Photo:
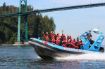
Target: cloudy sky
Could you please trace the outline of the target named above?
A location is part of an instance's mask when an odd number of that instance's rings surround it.
[[[70,10],[53,12],[45,13],[42,15],[48,15],[49,17],[53,17],[56,25],[56,32],[61,33],[62,31],[63,30],[65,34],[72,35],[74,37],[78,36],[79,35],[85,31],[86,31],[90,29],[97,28],[105,34],[105,7],[97,7],[95,8],[91,8]],[[49,8],[58,7],[67,6],[80,5],[84,4],[97,3],[102,3],[104,2],[105,4],[105,0],[28,0],[28,5],[33,5],[31,6],[35,9],[42,9]],[[9,5],[14,5],[19,6],[18,3],[19,5],[19,0],[0,0],[0,5],[4,4],[2,3],[5,2]]]

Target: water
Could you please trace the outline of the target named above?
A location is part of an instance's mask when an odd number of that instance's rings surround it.
[[[33,48],[31,47],[21,47],[23,48],[14,47],[10,46],[12,47],[0,47],[0,69],[105,69],[105,61],[103,60],[102,59],[104,58],[101,58],[101,60],[78,60],[80,59],[76,60],[75,59],[73,60],[68,58],[64,58],[68,60],[66,60],[62,59],[53,61],[45,61],[40,59],[36,54]],[[82,57],[80,56],[77,58],[83,58],[83,56],[86,57],[84,56],[88,57],[86,55],[82,55]],[[76,58],[74,57],[72,56],[72,58]],[[98,56],[96,57],[98,58]],[[99,57],[100,59],[100,55]]]

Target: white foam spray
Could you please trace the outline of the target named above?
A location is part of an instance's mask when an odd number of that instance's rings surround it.
[[[97,53],[93,52],[95,53],[90,53],[77,55],[73,55],[62,57],[56,57],[57,60],[62,60],[60,61],[67,60],[100,60],[105,61],[105,53]]]

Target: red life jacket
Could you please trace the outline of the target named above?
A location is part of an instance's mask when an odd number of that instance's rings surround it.
[[[76,40],[74,39],[70,42],[74,44],[75,44]]]
[[[53,34],[51,41],[53,43],[55,43],[55,36]]]
[[[79,45],[82,46],[83,45],[82,41],[79,41]]]
[[[43,37],[45,37],[45,41],[49,41],[49,39],[48,34],[44,34],[46,35]]]
[[[52,42],[53,34],[54,33],[50,33],[49,36],[49,42]]]
[[[60,44],[60,40],[58,40],[60,39],[56,40],[56,44],[59,45]]]
[[[76,39],[72,40],[71,45],[72,48],[78,48],[80,47],[76,46],[76,40],[74,40]]]
[[[65,34],[63,37],[62,46],[67,47],[67,40]]]

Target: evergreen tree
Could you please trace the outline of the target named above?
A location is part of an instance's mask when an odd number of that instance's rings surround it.
[[[41,36],[41,32],[47,32],[54,31],[55,30],[55,26],[53,18],[49,18],[48,16],[44,16],[44,17],[40,14],[31,14],[33,15],[28,15],[28,19],[29,31],[29,37],[33,36],[34,37],[40,37]],[[10,17],[0,18],[0,44],[3,43],[12,43],[16,42],[17,38],[17,28],[18,20],[18,16],[14,16]],[[13,13],[17,13],[18,7],[12,6],[13,5],[7,6],[6,3],[3,3],[3,6],[0,6],[0,15],[3,14]],[[22,16],[21,27],[21,36],[22,34],[23,32],[24,34],[24,20],[23,22],[24,18]],[[28,11],[33,11],[33,8],[30,6],[28,6]],[[25,35],[22,36],[23,38],[24,36]]]

